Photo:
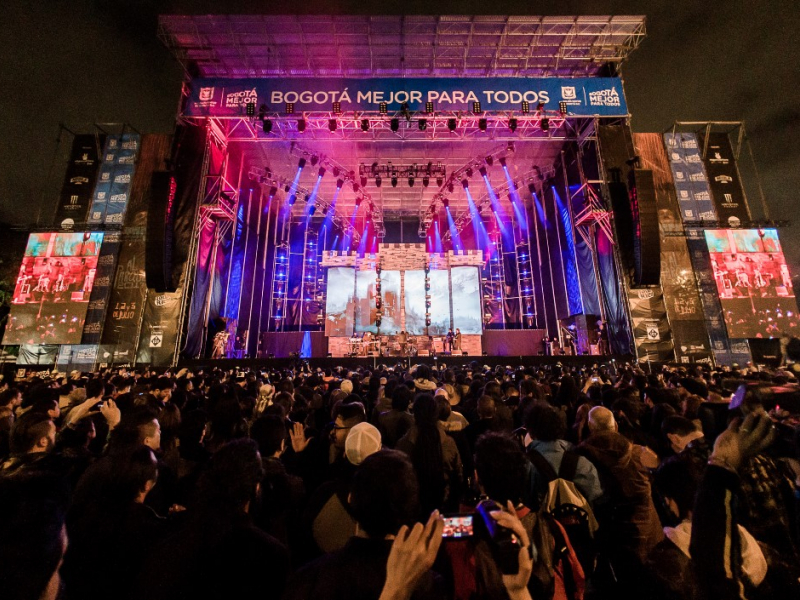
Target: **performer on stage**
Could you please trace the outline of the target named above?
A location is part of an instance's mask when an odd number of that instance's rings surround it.
[[[397,338],[398,340],[400,351],[401,356],[407,356],[407,351],[408,337],[407,332],[401,331]]]
[[[225,351],[229,335],[227,331],[219,331],[214,337],[212,354],[211,358],[216,359],[225,357]]]
[[[455,351],[460,353],[462,350],[462,335],[459,328],[456,328],[456,330],[454,340],[454,347]]]
[[[602,320],[597,320],[597,327],[598,351],[600,355],[605,355],[609,354],[609,344],[607,334],[606,323]]]
[[[451,328],[446,335],[444,345],[444,350],[450,352],[452,355],[454,340],[455,336]]]

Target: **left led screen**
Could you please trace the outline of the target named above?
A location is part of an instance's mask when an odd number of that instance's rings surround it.
[[[98,255],[103,238],[103,232],[81,232],[77,233],[36,233],[30,235],[16,282],[3,344],[80,344],[91,292],[97,268]]]
[[[346,267],[332,267],[327,269],[326,322],[325,332],[327,336],[341,337],[351,335],[353,331],[355,310],[355,302],[354,298],[355,288],[355,269]]]

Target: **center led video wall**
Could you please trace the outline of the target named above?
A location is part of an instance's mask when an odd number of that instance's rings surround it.
[[[448,270],[431,270],[428,274],[430,290],[425,291],[425,274],[424,270],[381,271],[381,292],[382,310],[380,334],[395,334],[403,330],[401,300],[404,296],[405,330],[412,335],[426,335],[426,313],[430,314],[430,325],[427,329],[428,335],[445,335],[451,326],[461,330],[461,334],[482,334],[482,316],[479,273],[477,267],[453,267],[448,275]],[[357,270],[347,267],[330,267],[328,271],[326,310],[326,336],[346,336],[365,332],[378,333],[376,322],[376,295],[377,272],[373,270]],[[426,311],[426,299],[431,303]]]

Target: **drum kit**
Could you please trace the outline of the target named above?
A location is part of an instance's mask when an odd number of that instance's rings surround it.
[[[418,352],[417,338],[409,335],[405,344],[399,341],[400,336],[396,335],[384,335],[366,339],[354,336],[349,339],[349,356],[353,357],[366,356],[398,356],[402,357],[417,356]]]

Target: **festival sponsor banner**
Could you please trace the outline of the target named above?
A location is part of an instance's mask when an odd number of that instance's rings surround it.
[[[96,275],[88,307],[81,343],[95,345],[100,343],[103,326],[113,283],[117,259],[121,243],[121,233],[112,231],[105,234],[98,258]]]
[[[427,102],[432,102],[438,111],[472,111],[474,102],[479,102],[483,111],[498,111],[519,110],[523,102],[527,102],[533,113],[541,102],[546,110],[558,110],[560,101],[565,103],[571,116],[626,116],[628,111],[620,78],[561,78],[392,78],[346,79],[309,78],[295,79],[193,79],[190,97],[184,108],[186,116],[244,116],[248,105],[255,105],[255,113],[264,105],[267,111],[283,112],[286,103],[293,104],[296,111],[330,111],[334,103],[339,103],[342,111],[377,111],[383,102],[390,112],[397,112],[405,102],[411,111],[422,111]]]
[[[181,304],[181,292],[165,293],[158,293],[150,288],[147,298],[136,359],[138,363],[145,363],[157,366],[170,366],[173,357],[178,334],[178,322]]]
[[[642,288],[629,290],[628,295],[635,343],[639,360],[658,361],[665,361],[672,360],[674,356],[671,330],[668,322],[662,294],[660,288]]]
[[[85,224],[100,161],[98,154],[98,148],[102,144],[103,136],[87,135],[75,135],[73,142],[69,160],[61,192],[54,225],[62,229],[67,230],[78,228]]]
[[[712,198],[706,175],[703,168],[703,163],[698,143],[697,136],[691,133],[665,133],[664,137],[682,218],[684,222],[693,222],[702,221],[712,222],[717,220],[717,215]]]
[[[103,155],[103,160],[92,198],[92,204],[89,213],[89,222],[122,225],[129,198],[134,172],[134,166],[140,145],[139,134],[112,135],[107,138]]]
[[[89,344],[85,345],[62,345],[59,350],[58,356],[56,362],[57,369],[62,372],[68,372],[74,370],[85,371],[89,371],[93,370],[97,359],[99,347],[97,345]]]
[[[115,345],[113,363],[133,361],[136,345],[138,341],[141,322],[147,290],[145,280],[145,241],[143,237],[136,236],[122,242],[114,281],[108,304],[105,322],[101,335],[101,343]]]
[[[693,320],[674,321],[671,323],[673,332],[675,339],[675,345],[676,361],[683,363],[709,362],[711,355],[711,349],[705,323],[700,313],[699,319]]]
[[[17,365],[31,365],[50,366],[55,365],[59,350],[59,345],[55,344],[21,344],[16,362]]]
[[[732,227],[738,227],[743,222],[748,221],[750,217],[735,158],[728,133],[709,133],[708,139],[700,142],[707,142],[705,158],[703,162],[707,174],[709,187],[716,211],[722,224]]]

